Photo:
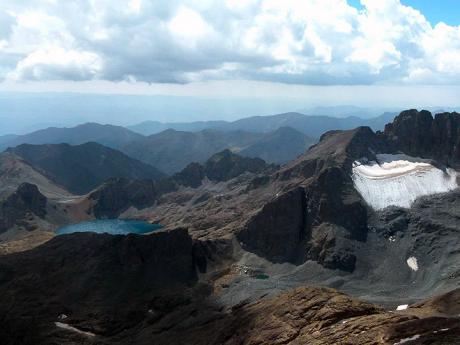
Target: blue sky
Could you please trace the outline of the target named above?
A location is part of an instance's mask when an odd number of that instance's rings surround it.
[[[425,17],[429,20],[432,25],[435,25],[440,22],[444,22],[450,25],[460,25],[460,0],[402,0],[401,3],[405,5],[410,6],[418,10],[423,13]],[[362,9],[363,7],[360,2],[360,0],[347,0],[350,4],[357,8]]]
[[[456,0],[403,0],[402,3],[417,9],[421,11],[433,25],[434,25],[441,21],[451,25],[460,25],[460,1]]]

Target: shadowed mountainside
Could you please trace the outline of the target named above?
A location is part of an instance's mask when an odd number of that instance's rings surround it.
[[[155,168],[151,166],[133,159],[118,151],[108,148],[96,143],[88,143],[80,145],[74,146],[66,144],[44,145],[34,145],[24,144],[17,147],[8,149],[7,153],[21,157],[25,162],[52,181],[75,194],[85,194],[111,177],[122,177],[134,179],[141,179],[150,178],[155,179],[162,178],[164,175]]]

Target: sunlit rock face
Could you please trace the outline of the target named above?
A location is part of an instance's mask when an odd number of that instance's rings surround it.
[[[434,166],[431,161],[402,154],[377,154],[377,161],[368,161],[364,159],[354,162],[352,172],[352,178],[356,189],[361,195],[368,205],[377,210],[390,206],[397,206],[406,208],[410,208],[412,204],[418,197],[428,195],[447,192],[458,187],[457,178],[458,172],[452,169],[448,168],[444,170]]]

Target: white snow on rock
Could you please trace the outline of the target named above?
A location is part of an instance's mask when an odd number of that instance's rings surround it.
[[[414,271],[418,271],[419,267],[418,266],[417,258],[413,257],[409,257],[406,262],[407,262],[407,265]]]
[[[397,311],[406,310],[408,308],[408,304],[403,304],[405,305],[399,305],[396,309]]]
[[[55,326],[59,328],[63,329],[76,333],[86,336],[90,337],[94,337],[95,335],[94,333],[83,331],[70,325],[66,323],[59,322],[55,322]]]
[[[411,337],[402,339],[398,342],[393,344],[396,345],[400,345],[416,340],[420,338],[420,334],[419,336],[418,334]]]
[[[377,161],[368,161],[364,159],[354,162],[352,170],[352,178],[356,189],[367,203],[373,208],[377,210],[390,206],[397,206],[406,208],[410,208],[412,204],[417,198],[421,196],[447,192],[452,190],[458,187],[457,180],[458,172],[452,169],[448,168],[444,171],[434,166],[430,160],[408,156],[404,154],[376,154]]]

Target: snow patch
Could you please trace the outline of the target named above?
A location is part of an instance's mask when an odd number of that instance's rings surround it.
[[[419,267],[418,266],[417,258],[412,256],[413,257],[409,257],[406,262],[407,262],[407,265],[414,271],[418,271]]]
[[[393,344],[396,345],[401,345],[409,342],[412,341],[416,340],[420,338],[420,334],[419,336],[418,334],[411,337],[402,339],[398,342]]]
[[[402,154],[376,154],[377,161],[369,161],[366,159],[362,159],[353,163],[352,176],[355,188],[372,208],[379,210],[389,206],[397,206],[406,208],[410,208],[412,204],[417,198],[421,196],[447,192],[458,187],[457,180],[459,173],[452,169],[448,168],[444,171],[434,166],[430,160],[412,157]]]
[[[59,328],[67,330],[73,332],[90,337],[94,337],[95,335],[94,333],[83,331],[68,324],[60,322],[55,322],[55,326]]]
[[[400,305],[395,309],[398,311],[402,310],[406,310],[408,308],[408,304],[403,304],[405,305]]]
[[[439,332],[445,332],[449,331],[449,328],[445,328],[441,329],[437,331],[436,330],[432,332],[435,334],[437,334]]]

